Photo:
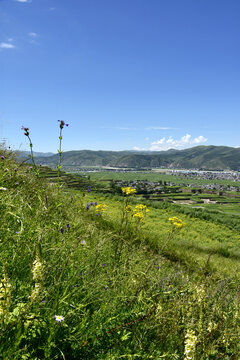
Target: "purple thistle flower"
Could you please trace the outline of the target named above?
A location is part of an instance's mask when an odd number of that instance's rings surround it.
[[[60,231],[63,235],[64,231],[64,228],[61,227],[60,230]]]
[[[15,167],[14,170],[15,171],[19,170]]]
[[[87,203],[86,207],[84,208],[88,211],[89,210],[90,206],[91,205]]]
[[[70,229],[70,224],[67,224],[66,227],[68,229]]]
[[[24,131],[24,135],[27,136],[29,136],[29,128],[22,126],[21,129],[22,130]]]
[[[30,171],[33,167],[34,166],[29,166]]]
[[[4,160],[5,158],[5,156],[1,155],[1,159]]]
[[[61,130],[62,129],[63,129],[64,126],[67,126],[68,128],[69,124],[66,124],[65,121],[61,120],[58,120],[59,123],[60,121],[60,125],[59,125]]]
[[[89,184],[87,191],[90,192],[91,192],[91,186]]]

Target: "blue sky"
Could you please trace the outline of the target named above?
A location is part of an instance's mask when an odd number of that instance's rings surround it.
[[[70,125],[64,129],[63,144],[64,151],[81,149],[104,150],[128,150],[137,149],[154,150],[181,149],[198,145],[215,145],[240,146],[240,20],[240,0],[43,0],[0,0],[0,138],[15,149],[28,149],[28,144],[21,130],[22,125],[29,127],[35,151],[56,152],[58,144],[58,119],[62,119]]]

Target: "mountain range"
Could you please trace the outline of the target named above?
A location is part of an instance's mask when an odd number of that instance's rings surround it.
[[[188,149],[180,150],[171,149],[167,151],[154,152],[140,151],[99,151],[83,150],[67,151],[62,154],[62,164],[64,168],[95,167],[108,167],[131,168],[137,169],[141,168],[171,168],[192,169],[215,170],[231,170],[240,171],[240,148],[236,148],[224,146],[197,146]],[[44,153],[40,155],[37,153],[34,154],[36,163],[53,167],[55,167],[58,160],[58,154],[54,154]],[[21,158],[26,158],[27,156],[26,152],[21,154]]]

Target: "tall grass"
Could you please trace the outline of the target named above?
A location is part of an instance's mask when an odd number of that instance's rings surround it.
[[[1,212],[0,227],[1,238],[0,247],[0,350],[1,358],[8,360],[23,359],[157,359],[238,359],[240,355],[239,300],[239,290],[232,277],[220,280],[216,283],[207,270],[208,263],[204,272],[195,274],[177,262],[171,262],[164,257],[160,248],[153,248],[144,241],[141,227],[131,213],[119,215],[118,221],[110,217],[111,207],[98,207],[94,202],[88,209],[86,197],[81,193],[72,195],[62,187],[60,193],[57,188],[48,184],[29,170],[29,166],[19,165],[7,151],[0,150],[0,208]],[[121,239],[121,249],[116,257],[116,243]],[[126,209],[125,198],[118,204],[120,209]],[[175,234],[173,229],[170,241],[174,241]]]

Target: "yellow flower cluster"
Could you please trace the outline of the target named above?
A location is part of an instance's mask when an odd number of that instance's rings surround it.
[[[171,218],[169,218],[169,220],[172,224],[173,225],[177,228],[181,229],[182,227],[186,225],[186,223],[185,223],[180,219],[175,216]]]
[[[125,212],[127,212],[128,213],[132,211],[132,207],[130,205],[126,205],[125,208]]]
[[[139,219],[142,223],[144,220],[144,216],[142,212],[136,212],[133,216],[133,217]]]
[[[136,205],[135,209],[139,211],[143,211],[147,212],[151,211],[147,208],[147,206],[143,204],[138,204],[140,205]]]
[[[105,204],[100,204],[96,205],[96,211],[101,213],[102,212],[106,211],[107,208]]]
[[[134,210],[134,213],[133,217],[137,219],[139,219],[140,222],[143,222],[144,220],[144,213],[146,213],[150,211],[146,206],[147,205],[140,204],[138,206],[137,204]]]
[[[136,193],[136,189],[135,188],[127,187],[122,187],[121,189],[123,194],[126,194],[127,196],[130,195],[134,195]]]

